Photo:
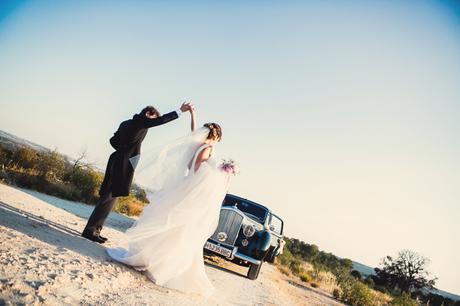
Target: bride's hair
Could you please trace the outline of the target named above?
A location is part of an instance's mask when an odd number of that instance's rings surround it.
[[[217,141],[220,141],[222,137],[222,130],[219,124],[215,123],[207,123],[202,126],[209,128],[208,129],[210,130],[208,135],[207,138],[208,139],[213,139]]]

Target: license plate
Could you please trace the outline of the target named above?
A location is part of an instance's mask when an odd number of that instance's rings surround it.
[[[226,257],[230,257],[232,253],[232,251],[223,247],[222,247],[210,242],[206,242],[204,248],[213,252],[217,253]]]

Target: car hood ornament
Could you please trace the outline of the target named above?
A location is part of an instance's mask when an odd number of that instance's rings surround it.
[[[219,232],[217,235],[218,240],[222,242],[224,242],[227,238],[227,234],[224,232]]]

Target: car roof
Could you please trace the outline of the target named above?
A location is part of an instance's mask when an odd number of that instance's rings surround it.
[[[234,198],[241,200],[243,200],[250,203],[264,208],[270,212],[271,213],[273,212],[267,207],[266,206],[255,202],[239,196],[237,196],[233,194],[227,194],[226,197],[228,196]]]

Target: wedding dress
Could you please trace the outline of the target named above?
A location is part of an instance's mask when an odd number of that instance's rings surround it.
[[[209,297],[213,291],[213,287],[205,272],[203,257],[203,247],[207,239],[213,234],[218,223],[221,204],[227,191],[229,175],[220,169],[212,156],[200,165],[199,169],[195,172],[195,165],[198,154],[211,145],[203,143],[195,152],[188,175],[176,174],[180,179],[173,185],[155,192],[149,199],[151,203],[145,207],[143,213],[137,221],[125,234],[121,247],[107,249],[107,253],[115,260],[131,266],[138,270],[144,271],[156,284],[186,292],[198,293]]]

